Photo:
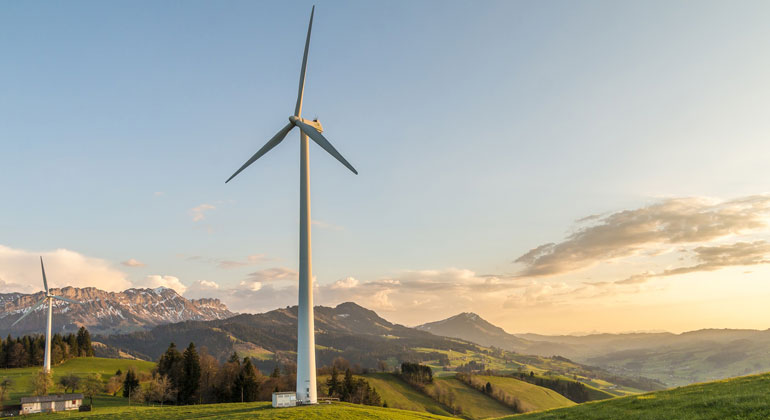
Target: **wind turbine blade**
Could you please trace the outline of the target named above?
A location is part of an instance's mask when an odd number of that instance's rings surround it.
[[[281,142],[292,128],[294,127],[294,123],[289,123],[284,127],[272,138],[231,176],[225,183],[229,182],[232,179],[255,161],[265,154],[270,150]]]
[[[294,122],[300,129],[320,146],[355,174],[358,174],[357,170],[345,159],[323,135],[313,127],[295,118]]]
[[[11,327],[15,326],[19,322],[26,317],[43,304],[45,303],[46,299],[47,298],[44,298],[33,306],[23,315],[12,324]]]
[[[53,295],[50,297],[57,299],[71,303],[79,304],[83,304],[82,302],[76,301],[72,299],[66,298],[62,296],[54,295]]]
[[[43,263],[42,256],[40,258],[42,273],[44,284],[46,296],[48,294],[48,290],[49,290],[46,277]]]
[[[311,32],[314,13],[314,4],[311,10],[311,15],[308,28],[307,35],[302,64],[299,83],[298,96],[294,115],[299,117],[301,112],[304,90],[305,76],[306,72],[307,62]]]

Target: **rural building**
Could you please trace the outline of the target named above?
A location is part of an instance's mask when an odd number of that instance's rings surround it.
[[[25,415],[34,413],[62,411],[69,410],[78,410],[82,403],[83,394],[78,393],[76,394],[65,394],[41,396],[27,397],[21,398],[21,414]]]
[[[274,392],[272,395],[272,407],[289,407],[297,405],[296,396],[296,392]]]

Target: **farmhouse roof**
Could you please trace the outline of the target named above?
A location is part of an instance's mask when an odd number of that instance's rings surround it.
[[[60,401],[83,399],[83,393],[76,393],[74,394],[62,394],[42,396],[23,397],[19,400],[23,404],[28,403]]]

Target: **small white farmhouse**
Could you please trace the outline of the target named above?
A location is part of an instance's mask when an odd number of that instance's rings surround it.
[[[21,414],[28,414],[46,412],[52,412],[70,410],[78,410],[82,403],[83,394],[79,393],[75,394],[65,394],[29,397],[22,397],[20,401],[21,403]]]
[[[296,392],[274,392],[272,395],[272,407],[276,408],[281,407],[291,407],[297,405],[296,400]]]

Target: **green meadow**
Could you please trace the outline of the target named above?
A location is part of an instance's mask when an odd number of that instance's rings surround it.
[[[555,420],[559,419],[582,420],[609,420],[613,419],[636,420],[680,419],[687,420],[734,420],[766,419],[770,418],[770,374],[761,374],[688,386],[645,394],[587,403],[565,408],[504,418],[514,420]]]
[[[124,359],[114,359],[90,357],[86,358],[74,358],[52,367],[54,386],[50,393],[63,392],[57,384],[59,378],[72,373],[84,377],[92,373],[99,373],[105,382],[119,369],[125,372],[132,367],[138,372],[149,372],[155,366],[154,362]],[[40,371],[41,367],[28,367],[0,370],[0,378],[9,378],[13,383],[9,391],[8,398],[4,403],[9,404],[18,403],[20,398],[31,395],[32,391],[31,378]],[[100,396],[94,399],[94,405],[104,404],[109,405],[121,405],[128,402],[121,397]]]
[[[575,405],[573,401],[550,389],[538,386],[512,378],[495,376],[489,376],[475,375],[474,378],[483,382],[488,382],[492,385],[493,389],[499,389],[517,398],[520,402],[522,408],[526,411],[535,411],[556,408],[567,407]]]

